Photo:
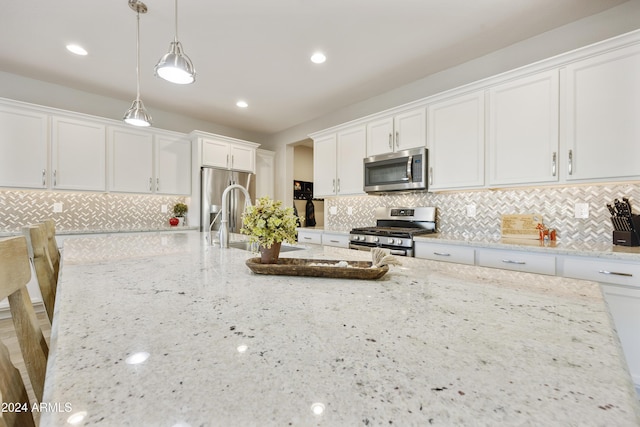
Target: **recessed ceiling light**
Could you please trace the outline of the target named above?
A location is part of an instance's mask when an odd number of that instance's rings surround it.
[[[67,50],[77,55],[84,56],[88,54],[88,53],[85,49],[78,45],[74,44],[70,44],[66,46]]]
[[[242,108],[246,108],[248,107],[248,103],[242,100],[241,100],[236,103],[236,105],[237,107]]]
[[[319,52],[315,52],[311,57],[311,61],[317,64],[320,64],[325,62],[326,61],[326,57],[323,53]]]

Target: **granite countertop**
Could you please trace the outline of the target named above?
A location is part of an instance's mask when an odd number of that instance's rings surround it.
[[[100,234],[132,233],[151,232],[176,232],[198,230],[198,226],[179,226],[174,227],[168,226],[161,226],[159,227],[149,227],[125,229],[107,229],[103,228],[97,229],[72,229],[74,230],[56,229],[56,236],[64,236]],[[0,231],[0,237],[9,237],[17,235],[22,235],[22,231],[18,230],[19,231]]]
[[[518,250],[563,255],[586,256],[640,262],[640,247],[631,247],[615,245],[608,242],[551,241],[545,242],[533,239],[504,239],[497,237],[483,237],[471,239],[444,233],[434,233],[414,237],[415,242],[432,242],[483,248]]]
[[[63,426],[71,414],[85,417],[79,425],[166,426],[308,425],[454,425],[637,426],[640,422],[638,400],[597,283],[407,258],[377,281],[255,275],[245,265],[245,260],[256,255],[246,251],[207,246],[201,232],[89,236],[65,241],[63,267],[56,306],[44,401],[68,403],[71,411],[43,412],[40,426]],[[286,257],[357,260],[370,258],[370,253],[315,245],[309,249],[285,253]],[[149,352],[146,362],[132,365],[125,362],[135,352]]]

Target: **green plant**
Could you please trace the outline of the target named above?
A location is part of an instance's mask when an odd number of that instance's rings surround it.
[[[249,236],[249,242],[258,243],[265,248],[269,248],[275,243],[281,242],[296,243],[296,230],[297,224],[295,215],[292,207],[282,208],[282,201],[276,200],[272,200],[268,197],[262,197],[256,201],[256,205],[247,207],[243,214],[243,226],[240,232]]]
[[[178,202],[180,203],[176,203],[173,207],[173,212],[174,216],[179,217],[183,217],[188,210],[188,206],[186,204],[182,203]]]

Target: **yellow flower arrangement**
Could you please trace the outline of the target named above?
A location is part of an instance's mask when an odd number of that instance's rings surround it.
[[[253,243],[259,243],[262,247],[269,248],[275,243],[284,241],[292,244],[296,243],[297,238],[296,234],[297,220],[292,207],[282,207],[282,201],[278,200],[273,200],[268,197],[262,197],[256,201],[256,205],[247,207],[244,212],[242,218],[244,226],[240,229],[241,233],[249,236],[249,241]]]

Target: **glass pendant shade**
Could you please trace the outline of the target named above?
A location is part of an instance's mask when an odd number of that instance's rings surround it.
[[[129,110],[128,109],[123,118],[126,123],[134,126],[145,127],[150,126],[152,122],[152,118],[148,113],[145,108],[142,101],[138,99],[133,101],[132,105]]]
[[[174,41],[170,43],[169,52],[162,57],[155,68],[156,75],[170,82],[178,84],[189,84],[195,82],[195,72],[193,64],[188,56],[183,53],[182,46],[179,41]]]

